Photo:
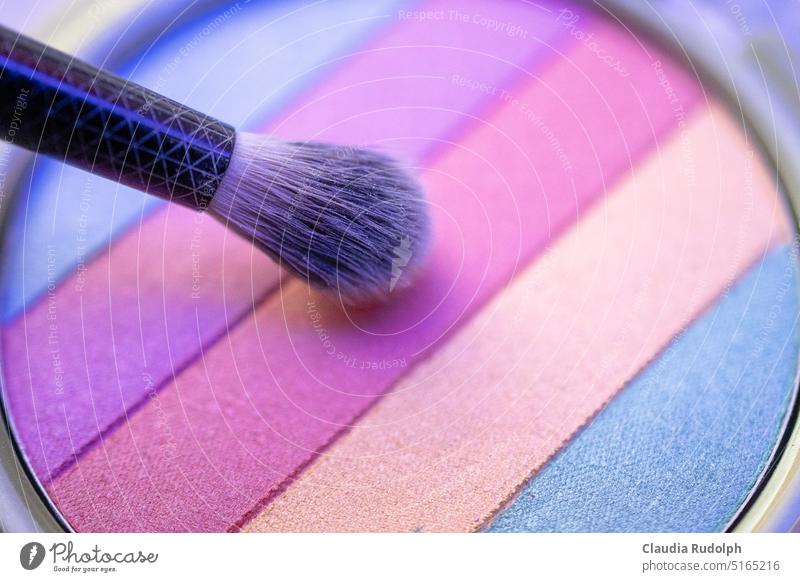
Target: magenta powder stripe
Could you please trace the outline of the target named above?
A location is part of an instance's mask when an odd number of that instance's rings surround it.
[[[201,354],[202,348],[242,317],[276,283],[278,271],[211,220],[196,224],[194,215],[171,209],[127,233],[83,271],[57,285],[44,299],[3,331],[6,361],[25,362],[8,373],[8,398],[26,453],[38,475],[46,482],[74,463],[75,458],[182,369]],[[355,87],[358,96],[345,111],[371,111],[379,107],[386,90],[406,96],[414,90],[416,103],[429,103],[436,107],[419,115],[404,116],[402,126],[389,121],[379,125],[383,138],[394,139],[393,127],[417,138],[384,144],[390,149],[400,149],[412,163],[419,163],[428,146],[443,136],[490,97],[450,82],[451,66],[466,78],[480,79],[494,87],[516,73],[515,67],[547,52],[541,44],[521,41],[507,42],[486,27],[466,27],[450,19],[435,27],[422,26],[415,20],[403,17],[376,42],[337,63],[338,70],[279,122],[271,124],[305,139],[322,130],[336,133],[320,112],[328,105],[308,106]],[[547,45],[555,39],[559,30],[550,13],[511,2],[495,7],[484,0],[475,0],[459,8],[530,24]],[[193,299],[194,270],[202,266],[202,300]],[[448,3],[437,0],[418,6],[424,12],[445,10]],[[422,59],[417,76],[408,75],[406,56]],[[202,249],[191,249],[191,239],[202,238]],[[395,119],[384,111],[370,121]],[[439,106],[446,103],[454,112],[443,115]],[[332,137],[350,142],[348,131]],[[53,344],[58,346],[58,357],[40,355],[51,353]],[[448,47],[418,49],[417,45]],[[437,112],[435,124],[429,111]]]
[[[685,74],[661,57],[644,54],[637,44],[606,24],[582,21],[580,26],[610,53],[622,56],[625,75],[605,65],[590,46],[579,43],[538,76],[495,97],[501,106],[422,176],[435,209],[436,242],[431,263],[416,287],[383,308],[346,313],[293,281],[268,301],[165,389],[153,404],[144,407],[48,489],[67,517],[80,530],[222,530],[240,525],[286,485],[287,479],[295,475],[414,365],[428,354],[572,223],[615,182],[677,125],[669,93],[664,91],[650,62],[660,57],[664,73],[685,112],[699,101],[698,89]],[[361,99],[343,100],[351,107],[333,111],[322,98],[316,105],[329,114],[328,132],[358,140],[370,129],[359,122]],[[288,136],[294,131],[288,120],[282,129]]]
[[[464,123],[475,123],[469,117],[476,103],[499,96],[510,75],[536,71],[541,60],[553,55],[553,48],[571,40],[564,32],[564,25],[558,20],[557,3],[547,0],[534,4],[516,1],[458,0],[432,0],[411,10],[398,11],[397,18],[408,25],[396,28],[374,45],[345,59],[352,61],[351,66],[342,66],[335,80],[298,103],[293,112],[274,131],[287,138],[328,140],[381,145],[397,156],[415,162]],[[491,22],[521,29],[512,35],[493,29]]]

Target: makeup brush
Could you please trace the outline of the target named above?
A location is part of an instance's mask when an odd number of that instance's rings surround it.
[[[425,197],[415,180],[391,157],[368,149],[313,142],[287,142],[265,135],[238,132],[230,125],[0,26],[0,133],[6,141],[178,204],[208,212],[271,256],[274,260],[314,286],[339,295],[347,303],[374,301],[408,284],[425,254],[429,229]]]

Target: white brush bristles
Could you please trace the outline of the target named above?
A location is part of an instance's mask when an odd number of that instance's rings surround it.
[[[280,264],[317,287],[337,295],[348,304],[385,299],[390,293],[408,285],[427,251],[429,232],[428,210],[422,191],[414,179],[390,157],[370,150],[312,142],[286,142],[258,134],[237,133],[232,160],[208,209],[224,223],[265,251]]]

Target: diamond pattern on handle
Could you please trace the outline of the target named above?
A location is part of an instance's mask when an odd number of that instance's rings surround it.
[[[140,86],[0,27],[0,87],[4,97],[0,102],[0,132],[7,133],[15,119],[15,142],[28,148],[60,159],[127,185],[193,208],[206,208],[231,160],[236,131],[230,126]],[[20,115],[14,95],[24,95],[25,107]]]

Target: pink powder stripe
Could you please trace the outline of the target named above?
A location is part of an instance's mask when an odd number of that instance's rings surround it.
[[[752,151],[724,111],[714,104],[680,136],[654,155],[553,247],[548,254],[528,269],[431,359],[418,366],[245,529],[253,531],[471,531],[480,527],[550,457],[683,328],[774,243],[787,238],[787,228],[773,182],[759,163],[752,165]],[[693,177],[686,171],[688,163],[697,169]]]
[[[59,284],[51,294],[3,331],[6,361],[28,363],[13,367],[7,377],[9,402],[27,454],[37,474],[45,480],[58,475],[102,435],[122,421],[153,392],[201,354],[201,350],[240,319],[275,285],[279,274],[276,268],[214,222],[204,221],[198,230],[193,214],[174,208],[125,233],[122,238],[81,272]],[[451,73],[496,86],[517,73],[516,63],[530,62],[547,53],[546,47],[529,39],[508,39],[485,27],[447,19],[434,25],[403,18],[366,51],[343,59],[337,72],[273,124],[303,140],[323,131],[329,139],[354,142],[382,140],[386,148],[408,156],[410,162],[418,164],[430,144],[445,137],[489,96],[451,82]],[[458,8],[512,22],[523,22],[548,45],[561,29],[554,14],[519,3],[490,3],[485,0],[471,0]],[[430,108],[374,113],[339,132],[332,127],[331,110],[345,119],[355,111],[373,112],[384,104],[394,106],[408,99],[408,105],[428,104]],[[436,0],[420,5],[419,10],[438,13],[448,7],[448,1]],[[200,299],[192,298],[196,278],[201,279]],[[398,140],[397,129],[414,140]],[[408,59],[417,59],[412,76]],[[439,109],[446,104],[454,111],[446,114]],[[188,241],[201,238],[199,246]]]
[[[293,282],[205,354],[203,361],[187,370],[145,407],[50,487],[50,491],[72,523],[80,530],[222,530],[253,514],[324,448],[413,366],[444,343],[444,338],[513,278],[516,271],[580,216],[605,189],[652,147],[658,136],[675,126],[670,99],[650,66],[650,58],[612,27],[586,24],[601,45],[626,58],[627,78],[602,64],[590,47],[578,44],[539,77],[498,98],[499,109],[423,176],[434,208],[437,239],[431,262],[418,285],[383,308],[346,313]],[[675,93],[687,111],[698,101],[697,89],[681,71],[664,64]],[[356,119],[351,110],[339,110],[342,120]]]

